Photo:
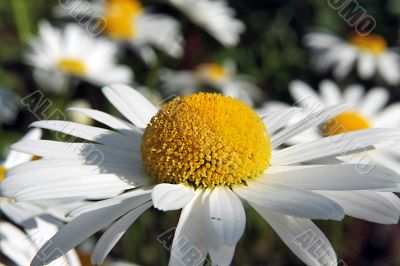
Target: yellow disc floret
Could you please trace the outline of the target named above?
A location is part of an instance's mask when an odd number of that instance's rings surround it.
[[[2,181],[5,177],[5,173],[6,175],[7,169],[5,167],[1,166],[0,167],[0,181]]]
[[[331,136],[339,134],[344,133],[370,128],[371,126],[370,122],[364,117],[360,114],[354,111],[349,111],[341,114],[329,120],[324,126],[322,131],[324,136]]]
[[[387,44],[385,40],[382,36],[374,34],[370,34],[365,36],[360,36],[362,35],[355,34],[350,37],[349,40],[353,45],[362,50],[375,54],[380,54],[386,51],[387,49]]]
[[[87,72],[87,70],[85,65],[82,61],[78,59],[68,58],[60,58],[57,63],[57,67],[62,71],[73,75],[82,76],[86,74]]]
[[[236,99],[216,94],[204,94],[200,93],[181,98],[177,98],[164,105],[158,113],[151,120],[143,133],[141,151],[145,169],[149,175],[155,178],[156,182],[171,183],[175,184],[182,183],[198,187],[229,186],[235,184],[240,184],[263,173],[269,165],[271,154],[270,139],[267,131],[261,119],[252,109]]]

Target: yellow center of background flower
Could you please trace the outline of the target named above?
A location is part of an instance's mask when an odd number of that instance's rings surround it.
[[[341,114],[333,118],[326,123],[323,128],[322,132],[324,136],[331,136],[343,133],[366,129],[370,128],[371,126],[370,122],[364,117],[360,114],[356,112],[352,111],[348,111]]]
[[[0,181],[2,181],[5,177],[5,173],[6,175],[7,169],[5,167],[1,166],[0,167]]]
[[[135,36],[135,28],[133,23],[133,19],[141,14],[143,10],[143,8],[140,2],[136,0],[107,0],[106,7],[104,17],[103,25],[108,35],[112,38],[120,40],[126,40],[130,39]]]
[[[235,99],[217,94],[201,93],[181,98],[177,98],[164,105],[158,113],[151,120],[143,133],[141,151],[145,169],[157,182],[178,184],[182,183],[197,187],[229,186],[235,184],[242,184],[247,180],[258,176],[264,172],[268,167],[271,155],[270,138],[266,129],[261,119],[250,107]]]
[[[85,75],[87,72],[86,66],[85,65],[82,61],[78,59],[62,58],[60,59],[59,59],[57,63],[57,67],[64,72],[74,75],[81,76]]]
[[[209,63],[211,64],[203,64],[197,67],[195,71],[195,75],[196,79],[203,81],[210,82],[221,82],[227,79],[228,77],[228,71],[222,66],[217,64],[213,64]]]
[[[386,51],[387,49],[387,44],[385,40],[382,36],[374,34],[370,34],[365,36],[355,35],[357,34],[353,35],[349,38],[350,43],[362,50],[375,54],[380,54]]]

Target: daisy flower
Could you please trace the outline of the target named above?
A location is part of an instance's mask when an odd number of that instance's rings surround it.
[[[180,30],[179,22],[168,16],[160,14],[155,14],[143,7],[140,1],[136,0],[98,0],[90,2],[79,0],[68,1],[66,6],[59,7],[57,14],[85,16],[99,21],[98,27],[103,30],[106,35],[117,42],[126,43],[130,44],[139,54],[147,64],[154,64],[157,58],[153,47],[161,50],[171,56],[177,58],[181,57],[183,50],[182,46],[183,40]],[[65,10],[69,11],[67,14]]]
[[[166,0],[172,5],[188,17],[191,21],[204,29],[224,46],[236,46],[240,40],[240,35],[245,29],[245,25],[238,19],[234,18],[235,12],[232,8],[228,6],[227,2],[223,0]]]
[[[0,123],[9,123],[14,122],[17,116],[20,103],[19,104],[20,99],[17,95],[10,91],[5,89],[0,89]]]
[[[304,39],[305,45],[312,49],[313,55],[313,60],[317,69],[323,71],[332,68],[335,78],[342,79],[349,75],[354,66],[356,67],[359,75],[362,79],[370,79],[376,74],[386,82],[391,85],[397,85],[400,81],[400,57],[396,52],[389,48],[386,41],[382,36],[375,34],[371,34],[364,36],[353,34],[347,40],[343,40],[329,33],[315,32],[306,35]]]
[[[358,153],[362,148],[371,149],[376,143],[390,143],[400,138],[400,130],[370,129],[333,136],[285,148],[281,146],[290,138],[347,110],[347,105],[334,106],[312,114],[294,125],[286,126],[286,122],[298,111],[294,107],[267,114],[261,118],[248,106],[236,99],[217,94],[203,93],[173,99],[158,109],[135,90],[123,85],[114,85],[103,89],[105,96],[129,121],[123,120],[97,110],[85,109],[74,109],[109,127],[103,128],[62,121],[37,121],[31,126],[63,132],[87,141],[79,143],[42,140],[22,141],[13,145],[15,150],[44,157],[48,159],[29,162],[14,168],[3,182],[2,189],[6,196],[15,198],[17,202],[49,199],[63,197],[80,197],[97,201],[69,212],[71,220],[39,250],[32,262],[33,266],[46,264],[59,256],[54,250],[66,252],[100,230],[106,229],[95,246],[92,256],[92,264],[101,264],[105,257],[127,229],[143,212],[152,206],[163,211],[182,209],[171,249],[170,265],[201,265],[209,254],[213,265],[229,265],[234,254],[235,246],[244,232],[246,219],[242,200],[248,202],[269,224],[296,255],[308,265],[336,265],[336,256],[328,240],[310,219],[324,219],[341,220],[345,214],[370,221],[388,224],[398,223],[400,211],[399,199],[389,191],[398,189],[399,176],[395,172],[380,166],[373,166],[369,172],[360,172],[355,164],[320,164],[298,165],[314,160]],[[318,253],[303,241],[305,236],[318,244]]]
[[[315,92],[310,86],[301,81],[293,81],[290,85],[290,91],[296,103],[306,110],[331,107],[339,104],[348,103],[353,106],[350,110],[339,115],[333,118],[319,128],[313,128],[291,140],[296,143],[311,141],[328,136],[371,128],[400,128],[400,104],[398,103],[387,105],[390,95],[386,89],[379,87],[372,88],[367,93],[363,86],[357,84],[349,86],[342,93],[339,87],[333,82],[329,80],[323,80],[319,86],[319,93]],[[400,162],[398,158],[400,155],[396,146],[383,147],[373,152],[368,153],[369,157],[375,161],[400,173]]]
[[[25,56],[27,63],[33,66],[35,70],[34,72],[35,80],[46,89],[58,92],[66,88],[67,83],[72,76],[87,81],[96,85],[103,85],[112,82],[130,83],[134,75],[128,67],[116,65],[117,47],[112,43],[104,39],[96,39],[90,36],[81,28],[74,24],[68,24],[63,31],[53,27],[48,22],[41,22],[39,25],[39,36],[30,42],[30,50]]]
[[[236,65],[232,60],[226,60],[223,64],[211,63],[206,63],[198,65],[194,70],[188,71],[176,71],[165,69],[161,72],[159,77],[163,87],[168,95],[173,94],[185,95],[200,91],[206,85],[210,86],[214,89],[219,90],[223,95],[237,98],[249,105],[253,105],[253,102],[262,98],[262,93],[259,88],[247,80],[248,76],[237,74]]]

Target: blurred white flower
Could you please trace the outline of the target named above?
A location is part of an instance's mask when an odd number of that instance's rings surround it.
[[[226,60],[223,64],[209,63],[201,64],[191,71],[175,71],[167,69],[162,70],[159,77],[163,88],[168,95],[178,94],[179,95],[185,95],[205,90],[204,86],[206,85],[210,86],[215,90],[220,92],[224,95],[236,98],[252,106],[255,101],[259,101],[262,97],[262,92],[259,88],[247,80],[249,78],[244,75],[240,75],[236,73],[236,66],[234,62],[230,60]]]
[[[91,108],[91,106],[89,102],[83,99],[77,99],[70,103],[67,107],[70,112],[67,113],[67,116],[71,121],[82,124],[89,125],[93,124],[93,119],[78,112],[76,112],[72,111],[76,108]]]
[[[52,27],[48,22],[41,22],[39,26],[39,36],[30,42],[30,51],[26,53],[25,57],[27,62],[35,68],[35,79],[43,88],[57,92],[64,90],[70,78],[75,77],[87,81],[96,85],[102,85],[115,82],[130,83],[133,77],[133,74],[129,67],[116,65],[117,55],[117,46],[111,42],[104,39],[96,38],[92,37],[76,24],[69,24],[62,30]]]
[[[165,211],[182,209],[172,244],[169,266],[202,265],[209,254],[213,265],[230,265],[238,242],[245,230],[246,216],[242,201],[248,202],[268,223],[295,254],[307,265],[337,265],[337,257],[329,241],[311,219],[341,220],[345,214],[369,221],[386,224],[397,224],[400,212],[400,201],[393,193],[380,191],[398,191],[400,176],[391,170],[374,165],[369,173],[360,173],[355,164],[311,163],[322,158],[335,158],[343,154],[357,154],[360,150],[388,141],[399,141],[400,130],[372,129],[348,133],[344,136],[332,136],[290,147],[282,147],[285,142],[313,126],[322,123],[348,110],[348,105],[340,105],[310,114],[297,124],[287,126],[287,121],[296,114],[297,109],[287,108],[259,117],[251,108],[235,99],[216,94],[196,94],[172,100],[158,109],[137,91],[126,86],[116,84],[102,89],[105,96],[128,120],[123,120],[98,110],[84,109],[79,110],[109,128],[93,127],[65,121],[37,121],[32,126],[56,131],[83,138],[87,142],[73,143],[44,140],[25,140],[13,145],[15,149],[37,155],[48,159],[26,163],[6,178],[3,184],[4,195],[15,196],[17,201],[33,201],[63,197],[80,197],[94,201],[69,213],[73,219],[68,223],[39,250],[31,265],[40,266],[50,262],[101,230],[106,229],[97,242],[91,258],[92,264],[100,264],[129,227],[150,207]],[[318,243],[318,252],[313,248],[304,248],[304,237]],[[91,160],[90,149],[102,154],[102,161]],[[189,264],[185,259],[188,249],[182,249],[182,243],[191,250]],[[20,182],[21,175],[29,180]],[[349,139],[357,140],[349,143]]]
[[[152,46],[163,51],[174,58],[178,58],[182,56],[183,50],[182,46],[183,40],[178,22],[169,16],[160,14],[155,14],[144,8],[139,0],[97,0],[93,2],[89,2],[82,0],[73,0],[68,2],[67,7],[58,7],[57,13],[61,15],[73,15],[84,16],[98,20],[98,27],[104,31],[108,37],[118,42],[130,44],[139,54],[146,63],[152,65],[157,61],[156,54]]]
[[[327,80],[322,81],[319,86],[319,93],[315,92],[310,86],[303,82],[297,80],[290,83],[290,91],[295,102],[299,105],[304,108],[305,112],[321,110],[325,108],[329,108],[338,104],[349,103],[353,107],[348,111],[343,113],[335,117],[320,127],[314,127],[292,139],[291,143],[302,143],[320,139],[326,136],[341,134],[341,133],[358,131],[370,128],[385,128],[387,129],[400,128],[400,103],[387,104],[391,95],[385,88],[377,87],[370,89],[367,93],[361,85],[351,85],[344,89],[343,93],[334,82]],[[364,159],[372,160],[393,170],[400,173],[400,145],[392,145],[382,145],[379,149],[367,153],[368,159],[363,153]],[[359,161],[363,157],[352,156],[342,158],[347,161]]]
[[[245,29],[245,25],[239,20],[234,18],[235,12],[227,3],[225,0],[166,0],[183,13],[196,24],[205,30],[222,44],[225,46],[236,46],[240,40],[240,35]]]
[[[10,91],[0,88],[0,124],[5,123],[5,124],[14,122],[18,114],[20,103],[20,99],[17,95]]]
[[[355,35],[350,36],[347,40],[343,40],[329,33],[317,32],[307,34],[304,38],[304,42],[306,46],[312,49],[312,55],[315,66],[318,71],[325,71],[331,68],[336,79],[342,79],[349,75],[352,69],[356,68],[361,79],[371,79],[375,74],[379,76],[386,82],[391,85],[397,85],[400,81],[400,57],[397,52],[388,47],[386,41],[381,35],[371,34],[365,36]]]
[[[0,254],[4,255],[18,266],[28,266],[39,248],[58,231],[58,226],[55,225],[40,218],[33,218],[31,221],[31,228],[25,229],[25,232],[8,222],[0,221]],[[47,265],[58,266],[62,265],[67,266],[80,266],[81,264],[75,251],[71,250],[63,256]]]

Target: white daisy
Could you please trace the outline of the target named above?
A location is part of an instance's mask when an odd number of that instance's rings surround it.
[[[43,22],[39,24],[39,36],[30,42],[30,46],[31,50],[25,55],[27,63],[31,64],[35,69],[34,75],[38,83],[46,89],[56,91],[61,91],[66,88],[68,80],[72,77],[76,77],[87,81],[96,85],[102,85],[114,82],[130,83],[134,75],[128,67],[116,65],[117,48],[113,43],[103,39],[96,39],[91,37],[81,28],[74,24],[68,24],[63,31],[52,27],[48,22]]]
[[[329,33],[315,32],[306,35],[304,39],[304,44],[313,50],[313,60],[317,69],[321,71],[325,71],[332,68],[335,78],[339,79],[343,79],[350,73],[354,66],[356,67],[359,75],[362,79],[370,79],[376,74],[380,76],[386,82],[391,85],[397,85],[400,81],[400,58],[398,53],[387,47],[386,41],[381,35],[371,34],[365,36],[357,35],[352,35],[347,40],[343,40]]]
[[[35,226],[26,230],[25,232],[8,222],[0,221],[0,254],[3,254],[18,266],[28,266],[38,250],[42,245],[58,231],[58,227],[57,226],[39,218],[35,218],[30,221],[35,224]],[[66,266],[80,266],[81,264],[75,251],[71,250],[63,256],[49,264],[53,266],[65,265]]]
[[[116,41],[132,45],[146,63],[150,64],[154,64],[157,58],[153,47],[161,50],[173,57],[177,58],[181,57],[183,50],[182,46],[183,40],[178,22],[172,18],[166,15],[152,13],[148,9],[143,7],[140,1],[136,0],[98,0],[91,2],[80,0],[73,0],[68,2],[66,6],[59,7],[57,14],[85,16],[98,19],[99,23],[98,27],[104,31],[108,37]],[[64,12],[68,9],[68,13]]]
[[[398,190],[399,175],[381,166],[374,166],[368,173],[361,173],[354,164],[324,164],[298,165],[305,162],[359,152],[363,148],[370,149],[377,143],[390,143],[400,138],[400,131],[391,129],[371,129],[338,135],[286,148],[281,145],[294,136],[347,110],[347,105],[334,106],[312,114],[296,124],[285,127],[286,123],[296,112],[295,108],[268,114],[262,119],[249,107],[235,99],[217,94],[196,94],[172,100],[158,109],[136,91],[122,84],[102,89],[107,98],[129,121],[122,120],[100,111],[88,109],[75,109],[112,129],[106,129],[62,121],[36,121],[32,126],[63,132],[87,141],[83,143],[76,143],[42,140],[23,141],[13,145],[14,149],[43,157],[48,159],[25,163],[12,169],[2,185],[3,192],[17,201],[30,201],[66,197],[82,197],[98,201],[72,211],[69,216],[73,219],[41,248],[31,265],[43,265],[58,257],[54,250],[68,251],[101,229],[107,229],[97,243],[92,256],[92,263],[100,264],[125,231],[143,212],[152,206],[165,211],[183,209],[175,234],[171,251],[170,265],[201,265],[209,254],[214,265],[230,265],[237,243],[244,231],[246,218],[241,200],[245,200],[260,213],[295,254],[308,265],[336,265],[336,256],[328,240],[310,219],[326,219],[341,220],[345,214],[370,221],[388,224],[398,223],[400,211],[400,200],[393,194],[381,190]],[[318,251],[298,243],[305,234],[313,241],[319,241]]]
[[[198,65],[194,70],[188,71],[176,71],[165,69],[161,72],[159,77],[163,87],[168,95],[174,94],[183,95],[187,95],[192,93],[201,91],[204,87],[206,85],[213,87],[213,89],[220,91],[223,95],[237,98],[249,105],[253,105],[253,102],[258,101],[263,97],[260,88],[248,81],[248,76],[237,74],[236,65],[232,60],[226,60],[223,64],[211,63],[206,63]]]
[[[312,141],[323,137],[370,128],[400,128],[400,103],[387,104],[391,95],[386,89],[379,87],[372,88],[367,93],[362,85],[352,85],[343,90],[343,94],[335,83],[326,79],[320,83],[318,95],[310,86],[301,81],[293,81],[290,85],[290,91],[294,99],[299,105],[307,110],[314,109],[320,109],[334,106],[338,104],[348,103],[352,105],[352,109],[333,118],[319,128],[313,128],[291,140],[296,143]],[[375,161],[400,173],[399,145],[388,147],[382,147],[375,151],[368,153],[369,157]]]
[[[234,18],[235,12],[227,3],[225,0],[166,0],[172,5],[178,9],[196,24],[205,30],[222,44],[225,46],[236,46],[240,40],[240,35],[245,29],[245,25],[238,19]]]
[[[18,114],[18,111],[20,103],[20,99],[17,95],[12,92],[8,90],[2,89],[0,87],[0,123],[9,123],[14,122]]]

